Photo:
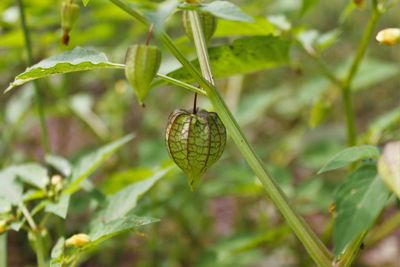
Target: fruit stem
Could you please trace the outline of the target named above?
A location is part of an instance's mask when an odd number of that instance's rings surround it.
[[[151,39],[154,26],[154,24],[151,24],[149,27],[146,37],[146,43],[145,43],[147,47],[150,43],[150,41]]]
[[[197,93],[194,94],[193,109],[193,114],[197,114]]]

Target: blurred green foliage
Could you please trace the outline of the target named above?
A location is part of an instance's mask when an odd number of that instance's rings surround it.
[[[124,189],[132,187],[114,208],[127,204],[135,215],[161,219],[157,223],[135,230],[136,234],[124,234],[87,251],[83,266],[313,266],[300,244],[263,192],[262,188],[234,145],[229,141],[221,160],[208,171],[197,192],[190,192],[182,173],[173,167],[162,179],[156,175],[171,164],[164,143],[164,132],[168,116],[175,108],[190,108],[193,95],[165,84],[153,89],[147,98],[145,109],[139,105],[121,70],[109,69],[50,76],[37,82],[44,100],[52,153],[69,159],[75,167],[83,155],[95,148],[134,132],[136,139],[124,145],[110,160],[101,162],[101,170],[93,175],[90,183],[83,185],[85,193],[77,193],[71,200],[66,224],[62,224],[57,216],[48,220],[51,230],[49,237],[53,245],[59,236],[68,236],[86,229],[88,221],[98,219],[100,206],[107,211],[107,199],[116,198]],[[252,41],[253,54],[236,69],[222,57],[215,61],[219,87],[226,101],[259,154],[292,202],[327,244],[332,247],[332,218],[327,208],[343,190],[339,186],[345,179],[347,171],[341,170],[317,175],[318,170],[338,152],[346,148],[345,120],[338,88],[323,76],[323,71],[312,58],[320,58],[341,78],[350,64],[368,17],[371,1],[366,1],[364,8],[356,8],[350,0],[331,1],[269,0],[232,1],[256,19],[254,23],[220,20],[215,36],[209,46],[222,50],[236,44],[235,40],[241,36],[251,40],[274,40],[280,44],[271,48]],[[31,35],[35,63],[79,46],[93,48],[106,54],[111,62],[123,63],[127,46],[144,42],[147,30],[109,2],[92,0],[84,8],[81,2],[81,14],[71,34],[70,44],[66,47],[61,44],[60,1],[43,0],[39,1],[25,1],[27,20]],[[400,48],[382,46],[371,39],[367,56],[354,80],[354,105],[361,144],[380,146],[391,140],[400,139],[399,84]],[[43,155],[32,84],[27,83],[0,97],[0,167],[41,160]],[[12,0],[2,0],[0,6],[0,89],[6,89],[14,77],[25,70],[27,59],[17,5]],[[9,266],[33,266],[32,254],[26,252],[28,240],[21,233],[9,232]],[[167,18],[164,27],[175,39],[180,50],[191,59],[195,59],[195,52],[182,27],[180,11]],[[397,3],[383,15],[375,32],[384,27],[399,26],[400,7]],[[155,34],[151,42],[163,50],[162,73],[169,73],[181,67],[160,43]],[[367,255],[355,266],[395,266],[395,259],[385,259],[377,264],[369,262]],[[155,9],[161,1],[134,1],[128,2],[141,9]],[[140,188],[140,202],[132,186],[148,182],[152,183]],[[201,97],[200,106],[210,109],[210,102]],[[269,56],[275,60],[273,64],[268,64],[259,54]],[[387,210],[396,209],[391,201]]]

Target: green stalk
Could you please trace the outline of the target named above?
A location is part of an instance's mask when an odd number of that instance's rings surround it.
[[[206,93],[203,89],[199,88],[196,87],[192,85],[173,78],[166,75],[164,75],[159,73],[158,72],[157,77],[167,82],[175,85],[189,90],[195,93],[197,93],[206,96]]]
[[[217,112],[226,126],[232,138],[263,185],[269,196],[280,210],[287,221],[304,245],[316,263],[320,266],[331,266],[331,261],[329,252],[323,244],[299,214],[295,211],[282,191],[264,167],[262,162],[249,143],[220,95],[215,87],[205,88],[208,96]],[[201,29],[201,25],[196,11],[189,11],[189,17],[192,27],[193,35],[201,69],[204,76],[211,84],[215,84],[209,62],[208,53],[206,47],[206,43]]]
[[[347,138],[348,146],[352,146],[356,145],[357,141],[357,134],[355,122],[355,117],[353,108],[352,103],[352,82],[360,66],[361,61],[364,57],[370,41],[372,37],[374,29],[377,23],[380,13],[376,6],[374,6],[373,10],[360,43],[353,61],[347,74],[343,82],[342,89],[342,97],[346,116],[347,132]]]
[[[45,153],[50,153],[50,146],[48,138],[48,134],[47,127],[45,119],[45,113],[43,104],[41,94],[36,81],[33,81],[33,84],[35,92],[35,96],[37,104],[37,110],[39,118],[41,130],[41,141],[45,151]],[[18,5],[19,7],[21,22],[22,27],[25,41],[25,47],[27,52],[28,58],[28,65],[31,66],[33,65],[33,58],[31,41],[28,27],[26,22],[25,11],[23,0],[17,0]]]
[[[0,236],[0,267],[7,267],[7,234],[5,233],[1,235]]]
[[[264,167],[262,162],[248,142],[238,124],[231,113],[217,90],[213,84],[206,80],[176,47],[170,37],[165,33],[161,31],[160,37],[164,45],[180,62],[206,92],[209,99],[213,105],[216,111],[225,125],[231,137],[254,172],[259,179],[270,198],[278,208],[293,230],[305,247],[318,266],[331,266],[332,256],[328,250],[311,229],[300,215],[295,211],[282,191],[274,180],[273,180]],[[144,16],[132,9],[120,0],[109,0],[148,27],[149,24]],[[205,43],[201,33],[197,29],[197,33],[194,34],[195,38],[200,39],[197,42]],[[196,20],[195,25],[199,25],[197,15],[195,15]],[[206,60],[206,56],[202,56],[199,60]],[[201,71],[205,72],[206,68]],[[212,75],[210,80],[212,81]]]
[[[380,225],[375,226],[370,232],[369,236],[366,239],[366,246],[369,247],[377,243],[382,240],[389,235],[394,231],[400,228],[400,212],[397,212]]]
[[[347,132],[347,138],[348,146],[354,146],[357,142],[357,135],[354,112],[352,104],[352,82],[358,70],[367,50],[370,41],[373,35],[373,32],[380,16],[380,12],[377,6],[378,4],[376,0],[372,0],[372,12],[368,22],[364,33],[357,50],[353,61],[350,67],[346,77],[343,82],[342,89],[342,97],[346,116]],[[336,265],[339,267],[346,267],[351,266],[357,255],[361,245],[368,231],[364,231],[353,240],[346,249]]]
[[[35,239],[34,240],[34,247],[33,245],[36,254],[37,262],[37,266],[40,267],[46,267],[46,260],[45,251],[43,243],[43,239],[42,239],[40,231],[32,216],[28,210],[23,202],[19,204],[20,209],[27,221],[29,225],[31,233],[32,233]]]

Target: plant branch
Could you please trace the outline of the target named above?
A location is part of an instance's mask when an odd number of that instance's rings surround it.
[[[45,252],[43,244],[43,240],[41,236],[40,230],[37,225],[34,221],[32,216],[26,207],[24,203],[20,203],[19,207],[21,210],[30,227],[30,230],[34,237],[34,249],[36,254],[38,267],[44,267],[46,266],[45,261],[46,263],[45,256]]]
[[[268,195],[278,208],[293,230],[304,245],[311,256],[319,266],[331,266],[332,257],[330,253],[324,245],[310,228],[304,220],[292,207],[284,194],[275,181],[270,176],[264,167],[262,162],[248,142],[238,124],[231,113],[217,90],[213,84],[206,80],[178,49],[174,44],[170,37],[165,33],[161,31],[160,38],[164,45],[181,63],[205,91],[214,108],[227,128],[230,135],[238,147],[244,157],[262,184]],[[144,16],[132,9],[120,0],[109,0],[145,25],[149,24]],[[208,77],[212,81],[212,75],[208,72]],[[197,39],[203,36],[198,34]],[[196,14],[195,18],[199,19]],[[205,72],[206,68],[201,71]],[[205,56],[204,58],[200,60],[205,60]],[[199,24],[195,22],[195,25]]]
[[[48,134],[47,127],[45,119],[45,113],[43,104],[41,94],[36,81],[33,81],[33,85],[35,92],[35,96],[37,104],[37,110],[39,118],[41,130],[41,141],[44,148],[45,153],[49,153],[51,152],[48,138]],[[28,65],[31,66],[33,65],[33,57],[31,41],[28,27],[26,22],[25,11],[23,0],[17,0],[18,5],[19,7],[21,23],[23,31],[25,43],[25,47],[27,52],[28,58]]]
[[[366,28],[357,50],[356,54],[342,85],[342,97],[346,116],[347,134],[347,140],[348,146],[352,146],[356,145],[357,141],[357,133],[355,121],[355,117],[352,102],[352,83],[355,76],[360,66],[360,64],[365,55],[369,42],[372,37],[374,29],[376,25],[380,14],[377,8],[374,7]]]
[[[190,84],[180,81],[169,76],[158,73],[157,76],[159,78],[167,82],[175,85],[182,88],[187,89],[195,93],[197,93],[205,96],[207,95],[205,91],[203,89],[199,88],[198,88]]]
[[[217,112],[228,129],[228,131],[251,167],[262,183],[269,196],[280,210],[282,214],[316,263],[320,266],[329,266],[331,263],[329,252],[323,244],[304,220],[293,208],[282,191],[266,170],[262,162],[246,139],[239,126],[215,87],[206,88],[207,93]],[[211,84],[215,84],[209,62],[208,54],[205,43],[206,43],[203,35],[199,18],[196,11],[189,11],[189,17],[192,27],[193,35],[201,69],[204,76]]]
[[[7,235],[6,233],[2,233],[4,234],[0,235],[0,267],[7,267]]]

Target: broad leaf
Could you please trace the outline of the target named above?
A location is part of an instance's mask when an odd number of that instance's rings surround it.
[[[384,181],[388,188],[396,194],[399,199],[400,197],[400,141],[396,141],[398,142],[393,142],[386,144],[381,157],[378,162],[378,169],[380,178]]]
[[[360,146],[356,146],[347,148],[337,154],[331,159],[319,170],[318,174],[344,167],[352,163],[360,160],[369,158],[376,159],[379,157],[379,151],[377,147],[373,146],[365,145]]]
[[[26,164],[18,165],[8,168],[8,172],[13,174],[18,177],[24,182],[37,187],[41,189],[45,189],[49,182],[49,179],[46,168],[45,168],[40,165],[33,163],[28,163]]]
[[[398,107],[382,115],[376,119],[371,123],[367,132],[364,137],[364,138],[368,143],[377,144],[382,138],[382,137],[385,133],[386,132],[391,129],[396,130],[398,129],[398,125],[400,125],[400,107]]]
[[[209,48],[209,55],[211,64],[211,68],[215,78],[221,78],[239,74],[243,74],[258,71],[264,69],[276,67],[288,64],[289,60],[288,56],[290,43],[289,42],[273,36],[257,36],[255,37],[249,37],[235,40],[231,45],[225,45]],[[181,80],[190,81],[192,78],[185,68],[179,68],[168,75],[172,77]],[[199,64],[197,60],[192,61],[196,68],[199,68]]]
[[[101,164],[105,161],[118,149],[128,142],[133,139],[134,135],[129,135],[123,138],[104,146],[97,150],[82,157],[78,162],[73,168],[69,186],[66,190],[66,192],[71,193],[75,192],[79,187],[80,183],[96,170]]]
[[[23,191],[22,184],[18,183],[16,179],[15,180],[16,176],[12,172],[8,172],[8,169],[6,169],[0,172],[0,199],[2,199],[3,207],[3,208],[7,208],[8,203],[9,204],[13,205],[17,205],[22,201],[23,195]]]
[[[159,31],[163,30],[166,26],[166,21],[176,10],[180,3],[178,0],[168,0],[162,2],[158,4],[156,11],[152,12],[146,11],[148,12],[144,12],[146,16],[154,25],[156,30]]]
[[[53,248],[51,252],[51,256],[50,267],[62,267],[62,260],[64,252],[65,237],[64,239],[64,237],[60,237],[57,242]]]
[[[128,231],[140,226],[160,221],[157,219],[145,217],[140,217],[136,216],[131,213],[129,213],[124,216],[120,218],[110,221],[106,223],[102,223],[100,222],[93,225],[94,226],[90,231],[89,235],[91,239],[91,243],[89,243],[89,246],[94,246],[106,240],[124,232]]]
[[[384,207],[390,195],[383,182],[377,175],[376,167],[371,165],[364,165],[349,175],[344,182],[338,189],[335,196],[336,213],[334,225],[334,255],[339,256],[349,243],[361,233],[369,228],[374,222]]]
[[[255,22],[251,23],[239,21],[224,20],[218,21],[217,27],[216,31],[214,35],[215,37],[238,36],[245,36],[268,35],[277,35],[279,31],[271,22],[264,17],[255,18]]]
[[[173,167],[168,167],[158,171],[154,173],[146,179],[141,180],[134,183],[126,187],[120,191],[108,197],[106,206],[101,210],[99,211],[97,220],[106,223],[111,221],[122,217],[132,210],[136,205],[139,198],[152,187],[155,183],[166,175]]]
[[[252,22],[254,21],[252,17],[242,12],[240,8],[234,4],[230,2],[226,1],[214,1],[210,3],[202,4],[199,8],[200,10],[211,13],[212,14],[217,17],[228,20],[241,21],[248,22]]]
[[[6,90],[6,92],[16,87],[32,80],[46,77],[55,74],[74,72],[98,69],[111,68],[123,68],[125,65],[110,62],[104,53],[99,52],[93,49],[77,47],[72,50],[68,51],[61,54],[50,57],[30,67],[24,72],[18,75]]]
[[[70,176],[72,171],[72,167],[68,161],[64,158],[60,156],[52,155],[46,155],[45,158],[46,163],[53,167],[54,168],[58,171],[64,176],[66,177]]]
[[[70,199],[70,195],[68,194],[63,194],[59,197],[61,198],[56,203],[52,202],[48,202],[45,208],[45,211],[48,212],[52,213],[64,219],[66,218],[68,210]]]

